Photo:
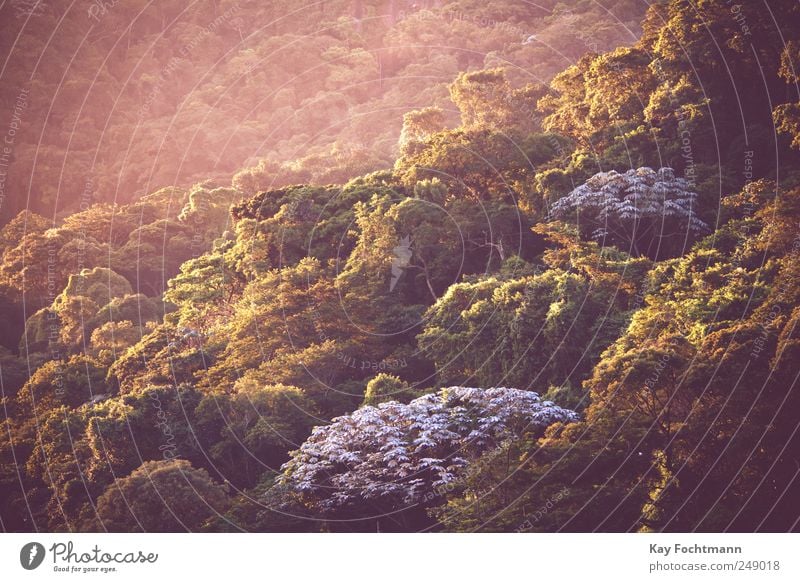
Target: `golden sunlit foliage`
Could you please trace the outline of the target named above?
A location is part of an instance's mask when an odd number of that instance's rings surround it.
[[[62,15],[70,34],[53,37],[47,76],[34,75],[6,191],[0,240],[0,385],[5,416],[0,423],[0,524],[12,531],[783,531],[797,527],[797,363],[800,356],[800,124],[797,68],[800,9],[794,0],[769,2],[776,19],[748,3],[736,19],[724,0],[662,0],[646,10],[637,2],[398,1],[323,2],[287,15],[277,2],[202,1],[195,7],[141,1],[120,4],[84,22],[70,9]],[[20,38],[25,55],[0,95],[9,104],[43,46],[33,33]],[[41,99],[83,35],[88,35],[57,91],[47,124]],[[30,26],[44,32],[59,17],[48,4]],[[21,23],[0,18],[2,44]],[[28,205],[19,191],[26,171],[32,194]]]

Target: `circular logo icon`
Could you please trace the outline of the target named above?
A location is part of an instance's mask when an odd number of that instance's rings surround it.
[[[43,545],[37,542],[30,542],[23,546],[20,552],[20,562],[23,568],[27,570],[32,570],[40,566],[44,559],[45,555],[45,549]]]

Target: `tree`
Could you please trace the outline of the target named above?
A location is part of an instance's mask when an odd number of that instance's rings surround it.
[[[696,236],[709,230],[709,226],[696,215],[697,194],[691,190],[686,179],[677,177],[671,168],[662,168],[657,171],[645,167],[619,174],[615,171],[597,173],[585,183],[554,203],[551,208],[551,216],[558,219],[570,218],[577,221],[579,227],[584,234],[600,241],[614,244],[635,256],[663,257],[682,253]]]
[[[123,277],[109,269],[95,266],[93,269],[84,269],[78,274],[70,275],[66,287],[53,301],[49,309],[42,310],[33,315],[26,324],[27,350],[41,349],[42,335],[46,328],[51,347],[59,345],[54,340],[59,340],[62,348],[71,351],[82,345],[88,344],[91,333],[96,325],[95,320],[101,306],[108,305],[113,301],[131,293],[130,283]]]
[[[197,418],[196,430],[203,435],[202,446],[206,447],[217,471],[234,484],[253,487],[263,474],[276,473],[284,462],[288,460],[288,452],[300,445],[310,432],[319,412],[311,399],[298,388],[279,384],[271,385],[260,384],[258,373],[251,373],[237,381],[235,394],[229,395],[212,394],[205,397],[195,411]]]
[[[126,243],[114,251],[111,256],[111,263],[117,271],[133,283],[138,291],[150,295],[158,295],[164,291],[168,280],[178,273],[181,264],[188,259],[199,249],[205,249],[194,237],[193,227],[187,224],[168,219],[160,219],[137,228],[130,234]]]
[[[797,190],[780,192],[778,198],[760,201],[748,218],[731,221],[716,234],[701,241],[686,256],[659,264],[650,274],[651,283],[642,309],[636,313],[624,334],[607,350],[585,385],[592,397],[585,417],[600,444],[607,439],[625,439],[628,448],[617,461],[635,486],[641,505],[637,514],[621,499],[627,525],[609,516],[603,520],[622,528],[663,531],[772,529],[785,527],[785,518],[763,508],[778,504],[796,470],[790,456],[768,454],[768,443],[791,443],[793,424],[779,411],[797,396],[774,374],[786,363],[780,349],[791,349],[793,332],[784,327],[793,325],[798,292],[796,285],[775,285],[798,271],[795,241],[785,232],[800,210]],[[580,528],[604,527],[587,514]],[[757,502],[748,502],[756,490],[762,498]],[[631,463],[633,454],[647,463]]]
[[[158,386],[171,385],[176,387],[182,384],[193,384],[196,380],[195,374],[208,367],[208,357],[205,353],[202,338],[196,331],[189,328],[181,328],[166,324],[160,324],[140,339],[135,345],[116,357],[108,372],[108,379],[117,385],[122,394],[137,393],[152,385]]]
[[[191,189],[188,194],[188,200],[178,217],[179,221],[192,227],[196,236],[201,235],[204,241],[211,241],[223,233],[228,227],[229,213],[230,206],[241,198],[241,192],[234,188],[213,188],[198,184]]]
[[[132,289],[128,280],[109,269],[101,267],[95,267],[91,269],[84,269],[78,274],[70,276],[67,284],[62,293],[55,301],[56,309],[60,301],[70,297],[85,297],[91,299],[97,306],[107,305],[112,299],[132,294]]]
[[[347,336],[347,325],[342,323],[342,315],[329,269],[316,259],[304,258],[296,265],[270,271],[247,286],[235,306],[232,316],[210,335],[206,344],[208,350],[217,353],[216,363],[208,369],[206,381],[216,387],[231,386],[244,370],[255,368],[275,357],[280,349],[297,351],[330,338]]]
[[[778,105],[773,111],[773,115],[778,131],[789,135],[792,139],[791,146],[800,150],[800,97],[797,102]],[[800,78],[800,44],[796,41],[791,41],[786,44],[781,56],[781,67],[778,74],[788,83],[796,84]]]
[[[594,59],[584,75],[586,87],[586,100],[588,104],[588,121],[593,129],[594,137],[601,131],[606,135],[605,139],[608,143],[613,135],[621,135],[644,123],[644,108],[652,92],[656,86],[656,79],[649,67],[650,55],[638,48],[622,47]],[[593,144],[596,148],[599,140],[593,139]]]
[[[86,355],[75,355],[66,360],[51,360],[40,366],[25,384],[17,396],[20,405],[31,411],[31,417],[63,405],[75,409],[98,395],[108,394],[109,388],[105,381],[106,369],[98,362]]]
[[[23,210],[0,229],[0,258],[7,249],[16,247],[26,234],[33,233],[41,234],[53,226],[52,222],[37,214],[28,210]]]
[[[425,140],[432,135],[445,129],[445,120],[444,111],[438,107],[429,107],[412,111],[404,114],[403,119],[403,125],[399,140],[401,149],[406,150]]]
[[[538,118],[534,117],[536,101],[546,92],[546,87],[530,85],[520,89],[513,89],[506,78],[505,70],[499,68],[470,72],[462,72],[449,87],[451,99],[461,113],[462,126],[465,130],[490,128],[497,131],[513,131],[525,135],[539,128]]]
[[[447,186],[449,198],[460,198],[481,201],[494,200],[512,203],[520,196],[531,171],[556,157],[561,149],[560,140],[547,135],[531,134],[519,138],[485,126],[477,128],[445,131],[433,135],[398,159],[394,167],[396,176],[409,190],[422,180],[437,178]]]
[[[137,328],[142,329],[149,325],[158,323],[164,315],[170,311],[170,306],[157,298],[148,297],[142,294],[132,294],[119,297],[115,297],[96,312],[89,320],[84,323],[84,334],[90,337],[94,330],[103,325],[110,323],[121,323],[127,321]]]
[[[118,479],[106,489],[97,502],[98,529],[115,532],[165,532],[202,531],[212,519],[224,512],[229,502],[223,486],[213,481],[204,469],[196,469],[187,461],[183,460],[147,461],[127,477]]]
[[[405,271],[407,280],[420,274],[430,295],[428,300],[435,301],[438,296],[457,276],[458,270],[462,267],[465,252],[463,236],[460,230],[460,224],[439,207],[428,202],[414,198],[408,198],[392,206],[387,213],[387,217],[391,219],[398,237],[385,260],[391,264],[391,278],[389,287],[394,288]]]
[[[556,77],[551,84],[551,92],[542,95],[537,108],[546,115],[543,121],[544,128],[571,137],[585,150],[595,152],[611,145],[616,137],[624,136],[644,123],[644,110],[656,85],[655,76],[649,68],[650,58],[648,53],[638,48],[623,47],[601,55],[588,54]]]
[[[135,325],[130,321],[126,320],[117,322],[111,321],[104,324],[94,330],[91,336],[91,348],[100,360],[109,364],[113,363],[117,356],[121,354],[130,347],[134,346],[143,336],[147,332]]]
[[[548,532],[629,531],[637,522],[647,498],[647,483],[640,478],[651,468],[650,459],[636,451],[647,428],[636,422],[610,422],[608,418],[596,419],[591,424],[579,422],[563,425],[557,422],[547,430],[543,438],[521,438],[509,443],[499,454],[487,453],[476,462],[460,487],[445,492],[446,503],[433,508],[431,512],[445,531],[468,532]]]
[[[461,477],[466,467],[482,453],[523,434],[540,435],[553,423],[574,421],[578,416],[549,402],[542,402],[536,393],[506,388],[485,389],[453,387],[415,399],[408,404],[389,402],[376,407],[366,406],[323,427],[318,427],[284,467],[283,482],[305,502],[324,515],[347,509],[364,517],[428,502],[426,497],[438,487],[451,485]]]
[[[557,132],[577,140],[582,147],[590,146],[590,136],[592,132],[589,122],[589,114],[590,106],[587,102],[585,76],[592,62],[596,55],[590,53],[580,58],[576,63],[557,75],[550,83],[551,92],[543,96],[538,105],[539,109],[546,114],[543,123],[543,128],[547,131]]]
[[[509,259],[505,265],[507,270],[455,284],[425,313],[423,331],[416,337],[420,351],[435,363],[438,380],[443,383],[478,383],[484,385],[513,385],[531,390],[541,386],[575,389],[586,379],[603,351],[625,327],[639,280],[650,266],[648,261],[608,249],[599,249],[596,243],[577,241],[565,233],[556,231],[553,224],[550,229],[536,228],[551,240],[551,245],[542,258],[548,268],[525,272],[525,268],[514,269],[513,265],[519,265],[519,258]]]
[[[73,410],[66,406],[57,406],[53,408],[37,411],[36,427],[28,433],[27,427],[21,427],[16,436],[17,444],[26,444],[11,451],[19,457],[20,452],[29,450],[25,460],[25,480],[22,486],[25,498],[35,500],[30,517],[32,522],[30,526],[52,530],[62,530],[77,527],[80,513],[97,493],[93,484],[86,479],[85,464],[91,454],[82,438],[85,427],[85,415],[82,409]]]
[[[320,343],[313,343],[303,348],[290,346],[282,348],[275,353],[274,357],[262,363],[257,370],[248,375],[253,379],[259,379],[264,385],[277,383],[293,386],[300,386],[305,397],[309,398],[320,412],[320,417],[327,419],[353,410],[363,400],[365,379],[372,369],[372,361],[377,367],[379,360],[366,360],[361,358],[380,358],[388,349],[374,341],[369,343],[355,339],[351,341],[328,339]]]
[[[222,322],[234,312],[234,304],[241,294],[245,284],[243,275],[229,264],[228,256],[232,243],[228,242],[218,246],[201,256],[187,261],[181,265],[180,273],[170,280],[163,298],[179,308],[177,312],[170,315],[169,319],[178,325],[188,327],[206,333]]]
[[[25,382],[28,378],[28,370],[25,360],[16,356],[3,346],[0,346],[0,380],[2,383],[2,393],[8,397],[14,397],[18,390]]]
[[[416,395],[408,383],[393,375],[384,373],[380,373],[370,380],[367,384],[364,399],[362,406],[377,406],[383,402],[398,401],[402,402],[409,400]]]

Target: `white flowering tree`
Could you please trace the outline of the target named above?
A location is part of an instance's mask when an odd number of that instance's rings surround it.
[[[470,464],[482,454],[526,433],[536,437],[554,422],[574,422],[578,415],[542,399],[534,392],[505,388],[484,389],[463,387],[452,387],[416,399],[407,404],[391,402],[362,407],[349,415],[336,418],[328,425],[315,428],[310,437],[283,467],[282,485],[300,496],[305,505],[324,514],[343,509],[365,507],[386,509],[423,503],[434,497],[431,493],[445,488],[461,479]]]
[[[697,196],[686,179],[675,176],[674,170],[670,168],[651,169],[647,166],[621,173],[614,171],[598,173],[552,205],[550,214],[552,218],[576,221],[582,233],[600,241],[614,244],[636,256],[648,255],[653,258],[679,253],[691,243],[697,236],[709,231],[708,225],[696,216]]]

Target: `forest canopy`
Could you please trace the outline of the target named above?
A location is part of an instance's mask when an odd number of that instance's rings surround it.
[[[11,1],[0,7],[0,47],[16,64],[0,73],[0,103],[17,117],[0,184],[0,526],[5,531],[513,532],[790,531],[798,526],[800,302],[800,5],[793,0],[742,3],[735,14],[725,0],[595,1],[327,1],[289,10],[280,2],[214,0],[195,4],[126,2],[101,11],[87,1],[68,8]]]

